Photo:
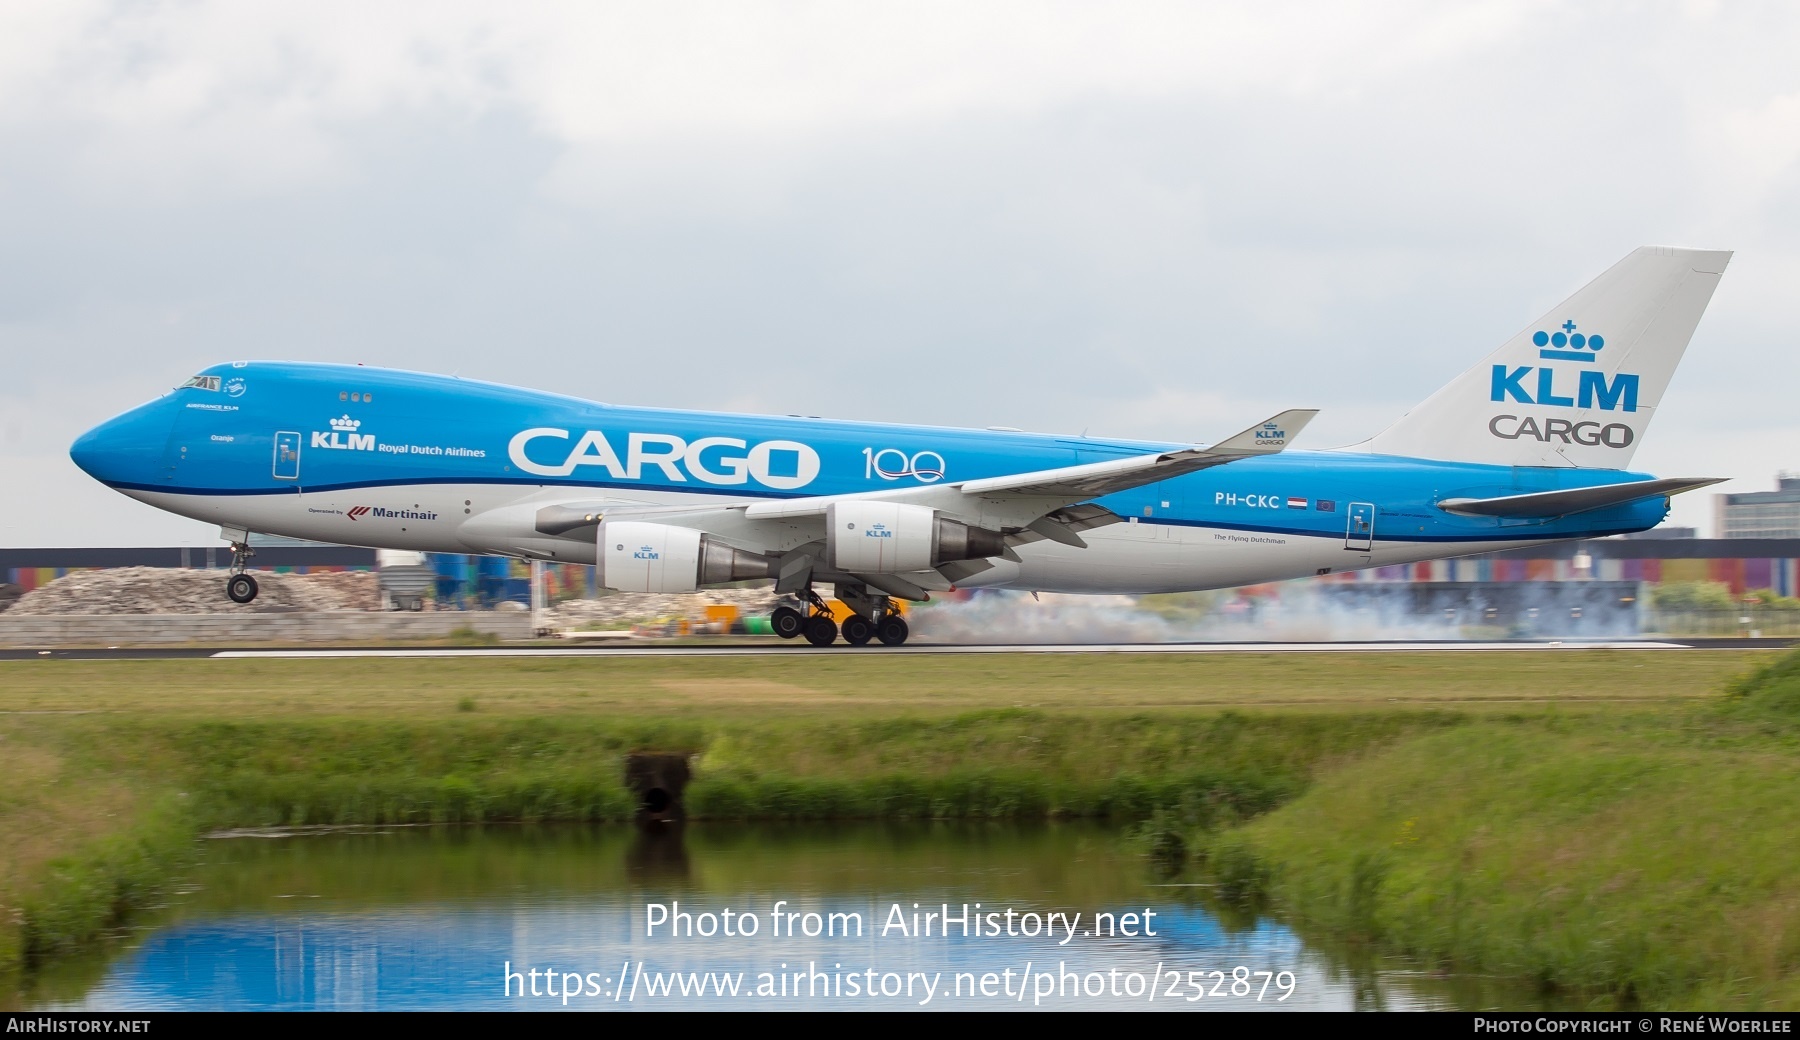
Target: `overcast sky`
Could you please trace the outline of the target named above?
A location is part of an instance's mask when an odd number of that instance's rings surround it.
[[[408,4],[82,3],[0,4],[0,545],[216,544],[216,530],[137,505],[81,475],[65,452],[80,431],[220,361],[254,357],[362,363],[456,373],[624,403],[1212,441],[1287,406],[1325,409],[1299,446],[1322,447],[1366,438],[1637,245],[1662,243],[1738,250],[1633,466],[1668,475],[1733,475],[1729,490],[1765,490],[1780,467],[1800,469],[1800,6],[1789,3],[1025,3]],[[1672,522],[1711,526],[1709,495],[1679,497]]]

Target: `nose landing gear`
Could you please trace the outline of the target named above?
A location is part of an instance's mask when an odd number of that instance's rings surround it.
[[[226,590],[229,599],[240,604],[248,604],[257,597],[259,590],[258,584],[254,577],[245,572],[247,559],[255,554],[246,544],[241,542],[231,543],[232,559]]]
[[[233,601],[240,604],[247,604],[253,601],[258,594],[259,590],[258,584],[254,578],[247,574],[236,574],[229,578],[227,585],[227,595]]]

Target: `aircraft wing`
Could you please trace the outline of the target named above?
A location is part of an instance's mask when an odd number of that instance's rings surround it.
[[[1317,413],[1317,409],[1293,409],[1208,447],[1146,454],[1122,459],[943,484],[891,489],[847,495],[760,502],[743,507],[749,519],[791,519],[823,515],[830,504],[849,498],[903,501],[931,505],[960,518],[990,526],[1003,515],[1029,511],[1030,515],[1001,526],[1021,526],[1058,508],[1246,458],[1282,452]],[[1017,503],[1022,509],[1006,508],[1009,503]]]
[[[554,502],[513,507],[536,537],[549,540],[591,537],[601,522],[640,521],[697,529],[722,542],[773,559],[778,591],[792,591],[813,580],[854,580],[896,596],[918,600],[992,567],[994,558],[1018,560],[1014,547],[1046,539],[1077,548],[1087,548],[1081,532],[1121,521],[1121,517],[1092,499],[1235,461],[1278,453],[1286,448],[1318,411],[1292,409],[1210,446],[1151,453],[1102,462],[940,484],[924,484],[847,494],[784,500],[765,499],[716,505],[667,505],[603,500]],[[827,512],[854,502],[888,502],[931,508],[941,517],[990,532],[995,550],[991,555],[947,561],[925,570],[875,574],[834,572],[825,569]],[[518,547],[525,555],[555,556],[544,548]],[[495,515],[490,526],[509,526],[515,521]]]
[[[963,493],[979,495],[1006,494],[1056,497],[1077,500],[1098,497],[1242,459],[1281,452],[1317,413],[1317,409],[1294,409],[1278,414],[1267,421],[1206,448],[1195,448],[1043,471],[967,481],[959,485]]]

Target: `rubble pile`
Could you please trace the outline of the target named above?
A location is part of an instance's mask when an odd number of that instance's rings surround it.
[[[25,594],[7,613],[11,615],[193,614],[360,610],[380,610],[382,605],[374,571],[322,572],[307,574],[252,571],[260,590],[256,601],[242,606],[225,596],[226,571],[176,568],[132,567],[76,571]]]
[[[569,629],[603,629],[642,621],[670,618],[700,619],[707,606],[732,605],[738,608],[741,616],[768,615],[780,601],[793,602],[787,597],[778,597],[771,586],[764,587],[709,590],[688,594],[618,594],[595,599],[568,600],[557,603],[546,612],[546,622],[553,627]]]

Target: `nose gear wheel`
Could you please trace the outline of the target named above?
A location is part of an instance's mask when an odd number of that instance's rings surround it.
[[[247,561],[254,553],[246,543],[234,542],[230,545],[232,557],[226,591],[229,599],[240,604],[248,604],[258,596],[259,587],[255,578],[245,572]]]
[[[227,580],[227,596],[234,602],[241,604],[248,604],[255,599],[259,591],[258,584],[253,576],[243,573],[238,573]]]

